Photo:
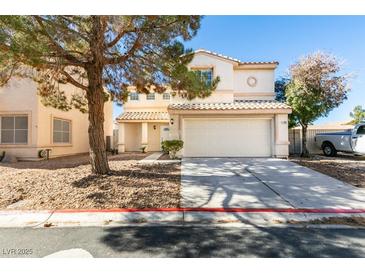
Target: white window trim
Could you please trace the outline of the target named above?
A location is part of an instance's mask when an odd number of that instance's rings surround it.
[[[166,92],[162,94],[163,100],[170,100],[171,98],[171,94]],[[169,96],[167,97],[169,98],[165,98],[165,95]]]
[[[28,146],[30,143],[31,120],[30,117],[31,117],[29,113],[25,113],[21,112],[17,113],[13,113],[9,112],[10,113],[0,113],[0,134],[1,132],[1,127],[2,117],[16,117],[18,116],[23,117],[27,117],[27,142],[25,143],[15,143],[15,139],[14,138],[14,143],[2,143],[1,137],[1,133],[0,136],[0,146],[12,147],[13,146],[19,147],[20,146]]]
[[[151,101],[155,100],[156,98],[156,97],[155,93],[150,93],[146,94],[146,100]],[[149,98],[149,96],[153,96],[153,98]]]
[[[213,66],[195,66],[190,68],[193,71],[201,71],[199,72],[207,71],[211,71],[211,83],[215,77],[215,67]]]
[[[131,92],[129,96],[129,100],[132,101],[139,101],[139,96],[138,92]],[[132,95],[132,94],[137,96],[137,99],[133,99],[131,95]]]
[[[54,116],[53,116],[51,120],[51,135],[50,133],[51,139],[51,143],[56,146],[72,146],[73,135],[72,132],[73,132],[72,125],[72,120],[58,117]],[[53,137],[54,129],[54,120],[58,120],[65,121],[70,123],[69,130],[69,142],[54,142],[54,135]],[[62,130],[61,132],[63,132]]]

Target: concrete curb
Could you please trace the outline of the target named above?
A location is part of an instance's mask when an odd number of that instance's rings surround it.
[[[239,223],[251,225],[259,225],[263,226],[279,224],[285,224],[290,221],[304,222],[316,219],[328,217],[341,217],[360,216],[365,217],[365,210],[321,209],[236,209],[231,208],[225,209],[219,208],[215,209],[201,208],[168,208],[166,209],[116,209],[94,210],[43,210],[39,211],[27,210],[8,210],[0,211],[0,227],[46,227],[55,226],[60,227],[95,226],[110,226],[125,225],[148,224],[170,224],[214,223],[218,224],[231,223]]]

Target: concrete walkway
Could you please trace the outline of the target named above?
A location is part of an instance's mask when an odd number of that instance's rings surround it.
[[[174,160],[172,159],[166,160],[158,160],[163,154],[163,152],[155,152],[145,158],[139,161],[140,164],[168,164],[179,163],[182,161],[178,159]]]
[[[211,207],[215,208],[222,207],[227,208],[231,207],[250,208],[334,208],[361,209],[365,208],[365,191],[320,173],[286,160],[267,158],[187,158],[182,160],[182,207]]]
[[[152,163],[158,160],[161,155],[162,157],[163,153],[161,152],[155,152],[150,155],[146,157],[139,161],[139,163]]]

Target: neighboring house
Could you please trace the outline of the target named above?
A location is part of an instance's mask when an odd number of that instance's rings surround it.
[[[169,92],[162,94],[138,94],[134,89],[124,107],[124,111],[117,119],[119,126],[119,152],[140,150],[141,146],[147,146],[148,151],[161,151],[161,141],[168,139],[180,139],[184,141],[184,147],[180,153],[185,157],[288,157],[288,115],[291,111],[290,107],[282,103],[275,101],[274,85],[275,77],[274,72],[278,62],[245,62],[205,50],[197,50],[192,61],[189,65],[190,69],[199,71],[209,78],[220,76],[220,81],[217,88],[210,97],[203,99],[195,99],[191,101],[172,96]]]
[[[40,150],[51,149],[50,153],[50,157],[64,156],[75,154],[84,153],[89,151],[88,131],[88,116],[75,109],[68,111],[63,111],[50,107],[46,107],[41,103],[41,99],[37,94],[37,84],[29,79],[23,79],[13,78],[7,86],[0,88],[0,150],[13,155],[20,159],[27,160],[37,159]],[[105,104],[105,117],[104,130],[105,136],[113,136],[113,117],[112,119],[113,105],[112,101]],[[68,85],[64,85],[64,92],[68,95],[81,91],[73,86]]]

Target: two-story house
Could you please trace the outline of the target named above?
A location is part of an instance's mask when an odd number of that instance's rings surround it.
[[[199,70],[209,78],[220,76],[220,81],[217,88],[210,97],[202,99],[195,99],[191,101],[184,100],[178,97],[172,97],[170,93],[159,94],[151,93],[146,95],[135,92],[131,93],[128,101],[124,106],[124,111],[117,119],[119,126],[119,139],[118,148],[120,152],[127,151],[137,151],[143,146],[147,146],[148,151],[161,151],[161,141],[167,139],[180,139],[184,141],[184,147],[180,153],[185,157],[288,157],[288,115],[291,111],[290,107],[285,104],[275,101],[274,85],[277,62],[245,62],[205,50],[197,50],[189,66],[190,70]]]
[[[3,150],[7,154],[12,155],[21,160],[32,160],[39,159],[39,152],[46,149],[50,150],[50,157],[55,157],[89,152],[88,126],[88,116],[75,109],[68,111],[63,111],[50,107],[45,107],[37,93],[37,84],[33,81],[29,79],[12,78],[7,86],[0,88],[0,154]],[[113,102],[106,102],[104,114],[105,116],[104,129],[105,139],[108,136],[113,136]],[[63,85],[63,90],[67,97],[82,91],[71,85]]]

